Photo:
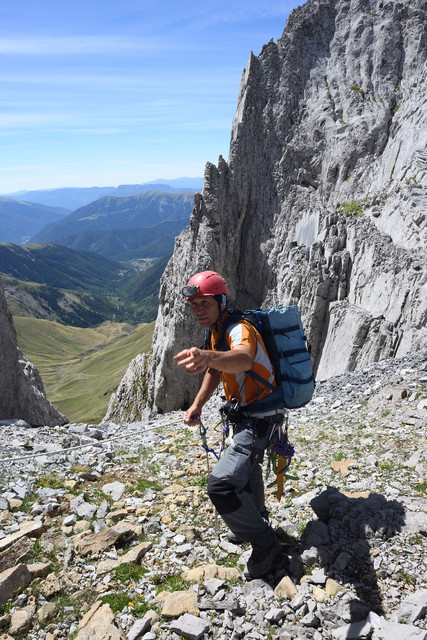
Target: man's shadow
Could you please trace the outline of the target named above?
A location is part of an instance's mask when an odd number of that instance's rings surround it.
[[[290,550],[289,559],[289,573],[298,580],[312,567],[321,566],[328,577],[332,578],[341,585],[351,584],[357,596],[350,604],[349,622],[355,622],[365,619],[368,612],[373,611],[379,615],[384,615],[380,586],[378,582],[377,571],[381,572],[380,554],[375,550],[384,542],[400,531],[405,523],[405,511],[402,504],[394,500],[388,500],[380,494],[370,494],[366,497],[349,497],[334,487],[329,487],[309,503],[318,518],[308,523],[297,546]]]

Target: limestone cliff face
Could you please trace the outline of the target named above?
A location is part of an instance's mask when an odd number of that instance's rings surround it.
[[[132,360],[125,373],[116,392],[112,394],[104,421],[117,423],[128,422],[136,422],[142,420],[147,402],[147,388],[148,366],[150,362],[150,356],[146,354],[139,354]]]
[[[230,285],[232,304],[240,308],[298,303],[312,346],[313,363],[319,380],[388,357],[395,357],[425,347],[427,306],[426,265],[427,98],[425,5],[423,0],[311,0],[291,13],[282,37],[264,46],[258,57],[251,54],[242,78],[236,114],[232,126],[229,160],[206,165],[202,194],[196,195],[190,228],[180,235],[162,280],[148,392],[149,405],[160,412],[177,409],[192,401],[199,382],[179,371],[171,358],[181,348],[202,343],[203,335],[186,309],[179,291],[193,273],[207,268],[219,271]]]
[[[27,360],[17,346],[16,335],[11,315],[8,309],[5,298],[3,284],[0,280],[0,420],[15,418],[22,419],[33,425],[43,425],[52,426],[65,424],[67,420],[65,416],[61,414],[50,404],[45,395],[42,381],[38,372],[32,363]]]

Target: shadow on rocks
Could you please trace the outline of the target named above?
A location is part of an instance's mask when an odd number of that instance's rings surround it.
[[[379,546],[401,530],[405,523],[405,511],[402,504],[394,500],[387,500],[383,495],[371,494],[367,497],[348,497],[333,486],[324,491],[309,503],[319,519],[308,522],[298,545],[291,549],[289,555],[289,573],[298,580],[312,568],[320,565],[323,569],[323,585],[321,575],[318,584],[324,586],[327,577],[332,578],[341,585],[352,584],[357,596],[351,603],[347,622],[355,622],[365,619],[370,610],[380,615],[384,615],[380,589],[377,577],[377,555],[381,561]],[[308,580],[316,583],[315,570]]]

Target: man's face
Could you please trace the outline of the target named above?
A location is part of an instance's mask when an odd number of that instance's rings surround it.
[[[201,326],[207,328],[212,328],[218,320],[219,314],[218,302],[213,297],[210,296],[206,297],[196,297],[190,300],[190,305],[195,317]]]

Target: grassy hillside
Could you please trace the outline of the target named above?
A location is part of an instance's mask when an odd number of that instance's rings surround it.
[[[126,306],[120,307],[117,301],[107,295],[103,295],[81,291],[69,291],[36,283],[24,282],[17,279],[2,275],[5,289],[7,304],[13,316],[23,316],[40,319],[45,319],[76,327],[92,327],[98,325],[107,320],[118,321],[127,321],[132,314]],[[154,318],[146,319],[141,317],[138,321],[150,321]]]
[[[61,239],[61,245],[76,250],[88,250],[122,262],[127,262],[138,259],[161,257],[172,254],[176,236],[189,224],[187,218],[167,221],[150,227],[130,229],[115,229],[87,230],[69,237]]]
[[[133,326],[127,324],[105,323],[95,328],[86,329],[67,326],[45,320],[18,317],[14,317],[14,323],[18,336],[18,345],[29,360],[37,366],[45,386],[47,396],[57,409],[64,413],[71,422],[84,422],[99,423],[105,414],[111,394],[115,391],[129,363],[137,354],[150,351],[154,322],[149,324]]]
[[[52,244],[42,245],[27,245],[23,247],[8,243],[0,245],[0,272],[23,281],[33,282],[70,290],[77,289],[100,293],[119,285],[124,275],[128,275],[131,270],[126,270],[122,264],[95,253],[87,251],[75,251],[68,248]]]

